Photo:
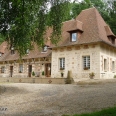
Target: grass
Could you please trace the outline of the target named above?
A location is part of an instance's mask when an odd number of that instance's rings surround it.
[[[61,115],[64,116],[116,116],[116,107],[112,107],[114,108],[103,109],[103,110],[91,113],[80,114],[70,115]]]

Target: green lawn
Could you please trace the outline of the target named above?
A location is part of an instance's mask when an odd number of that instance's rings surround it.
[[[61,115],[64,116],[116,116],[116,107],[112,107],[114,108],[110,108],[106,109],[96,112],[90,113],[82,114],[68,115]]]

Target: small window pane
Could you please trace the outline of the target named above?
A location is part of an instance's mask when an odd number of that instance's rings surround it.
[[[72,42],[76,41],[77,39],[77,33],[72,33],[72,39],[71,37]]]
[[[29,54],[29,49],[27,49],[26,52],[26,54]]]
[[[46,46],[44,46],[42,50],[42,52],[47,52],[48,47]]]
[[[84,70],[89,69],[90,69],[90,56],[84,56],[83,59],[83,69],[86,69]]]
[[[61,58],[59,59],[60,65],[60,70],[64,70],[65,68],[65,58]]]
[[[48,51],[47,50],[47,46],[44,47],[44,52]]]

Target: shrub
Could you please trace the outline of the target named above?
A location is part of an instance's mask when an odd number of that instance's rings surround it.
[[[93,73],[92,71],[90,74],[89,72],[89,76],[92,80],[95,75],[94,71]]]
[[[44,75],[44,71],[42,71],[42,75]]]
[[[116,78],[116,75],[114,75],[114,78]]]
[[[33,70],[32,75],[33,76],[35,76],[35,72]]]

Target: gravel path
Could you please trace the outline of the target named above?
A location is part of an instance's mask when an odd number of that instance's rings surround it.
[[[71,114],[89,112],[100,110],[103,108],[111,107],[116,105],[116,82],[112,82],[114,83],[106,83],[88,84],[72,85],[68,85],[38,84],[27,84],[21,83],[15,84],[17,83],[11,84],[1,84],[0,87],[0,116],[60,116],[63,114]]]

